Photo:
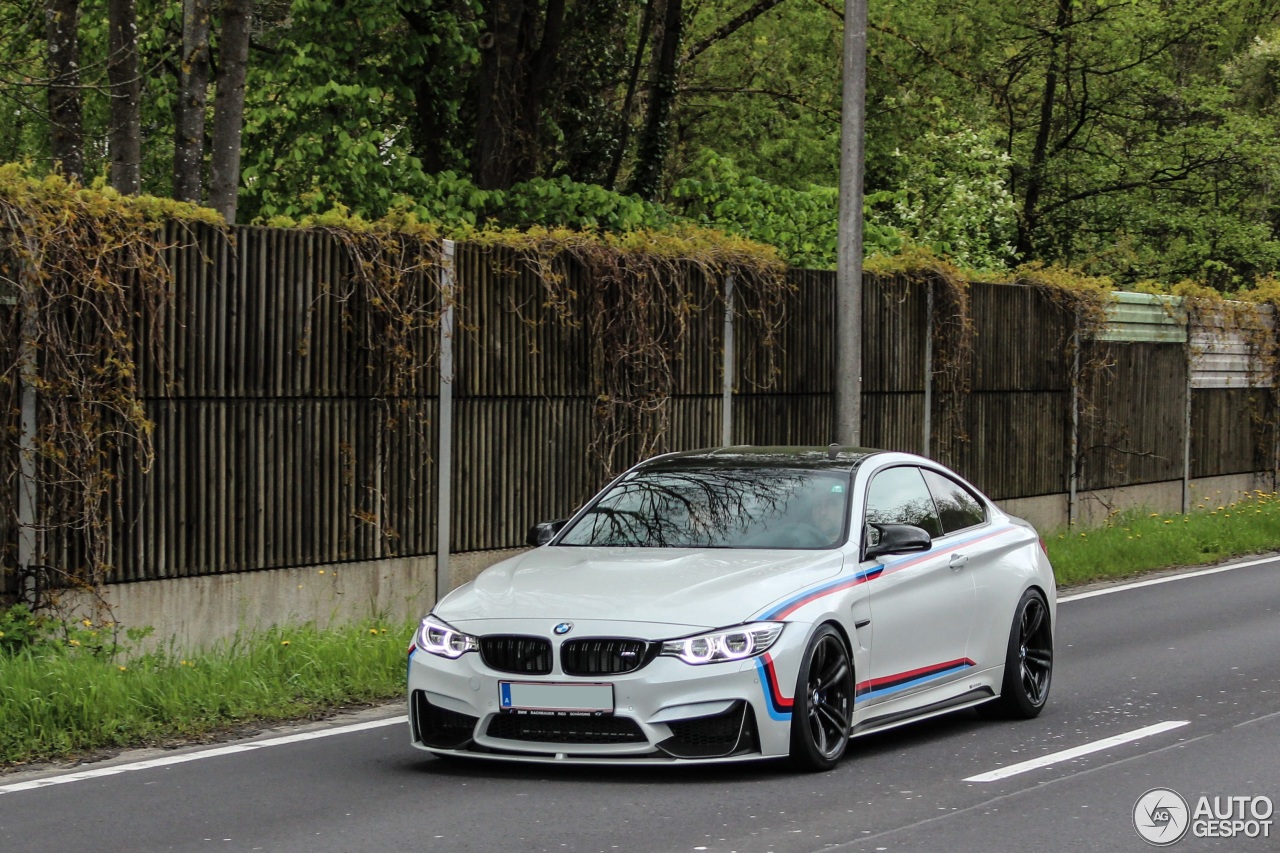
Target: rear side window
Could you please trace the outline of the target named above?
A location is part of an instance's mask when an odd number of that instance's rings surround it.
[[[922,470],[923,475],[937,507],[943,530],[948,534],[984,523],[986,519],[985,509],[979,500],[965,487],[948,477],[930,470]]]
[[[871,483],[867,498],[866,521],[870,523],[906,524],[920,527],[934,537],[942,536],[942,529],[937,511],[932,497],[922,478],[920,469],[912,466],[903,466],[888,469],[877,473]]]

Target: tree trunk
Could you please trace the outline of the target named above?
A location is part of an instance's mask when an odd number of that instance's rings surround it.
[[[605,184],[606,188],[613,190],[629,142],[631,113],[642,64],[649,42],[655,4],[658,0],[647,0],[642,16],[636,50],[631,68],[618,125],[617,142],[611,161]]]
[[[210,0],[184,0],[182,8],[183,19],[182,58],[179,74],[179,93],[176,107],[173,195],[176,200],[200,203],[202,199],[202,178],[207,97],[209,74]]]
[[[548,0],[545,15],[539,16],[540,0],[494,0],[488,4],[487,29],[482,41],[482,58],[479,79],[473,177],[478,186],[488,189],[503,189],[535,175],[542,136],[542,108],[547,91],[553,86],[558,73],[565,14],[565,0]],[[535,39],[539,23],[541,27],[541,39]]]
[[[1054,30],[1050,35],[1049,63],[1046,72],[1037,134],[1028,171],[1022,214],[1019,219],[1016,250],[1022,258],[1032,257],[1036,232],[1039,226],[1039,199],[1043,189],[1049,140],[1051,136],[1059,71],[1060,55],[1065,30],[1070,25],[1073,0],[1059,0]]]
[[[487,30],[481,37],[482,58],[479,79],[473,171],[475,183],[484,189],[507,188],[512,184],[513,164],[517,148],[516,117],[518,112],[520,31],[525,9],[525,0],[492,0],[487,6]]]
[[[253,0],[223,0],[222,35],[216,84],[210,179],[210,206],[219,211],[229,224],[234,224],[237,210],[245,91]]]
[[[683,13],[681,0],[666,0],[662,39],[655,69],[655,77],[651,87],[645,124],[638,145],[636,166],[627,191],[651,200],[657,196],[670,143],[670,116],[677,92],[679,50],[682,37]]]
[[[81,0],[45,0],[44,13],[48,46],[48,68],[49,78],[48,97],[52,161],[55,168],[68,177],[83,181],[83,144],[82,111],[79,72],[78,26]]]
[[[140,119],[140,84],[138,66],[136,0],[109,0],[109,37],[110,51],[107,68],[111,105],[111,120],[109,143],[111,156],[110,179],[112,187],[123,194],[134,195],[140,191],[141,134]]]

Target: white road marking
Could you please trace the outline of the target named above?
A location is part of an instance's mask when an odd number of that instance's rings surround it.
[[[1081,593],[1060,597],[1056,600],[1059,604],[1101,596],[1118,592],[1220,573],[1275,562],[1280,558],[1274,555],[1268,557],[1195,571],[1170,575],[1152,579],[1102,588]]]
[[[198,760],[346,734],[392,725],[406,723],[406,717],[398,716],[330,728],[305,732],[257,741],[246,742],[117,765],[98,767],[94,769],[32,779],[27,781],[0,786],[0,795],[135,771],[168,766]]]
[[[964,782],[990,782],[997,781],[1026,772],[1076,758],[1188,725],[1190,721],[1166,721],[1161,723],[1047,755],[985,773],[966,778]]]

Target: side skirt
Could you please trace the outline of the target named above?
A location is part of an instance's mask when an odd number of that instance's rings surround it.
[[[908,723],[924,720],[932,717],[981,704],[995,697],[995,693],[991,688],[983,686],[951,698],[918,708],[883,715],[865,720],[854,727],[850,737],[855,737],[885,730]]]

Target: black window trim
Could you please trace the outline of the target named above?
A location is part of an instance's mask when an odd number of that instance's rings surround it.
[[[983,510],[983,522],[948,532],[944,529],[943,535],[939,539],[973,531],[992,524],[991,509],[987,500],[978,493],[976,489],[957,476],[932,466],[924,465],[916,465],[917,468],[930,471],[951,481],[970,494]],[[941,513],[937,508],[936,498],[930,489],[930,497],[934,500],[935,509],[938,513],[941,526]],[[928,480],[925,480],[926,489],[929,488]]]

